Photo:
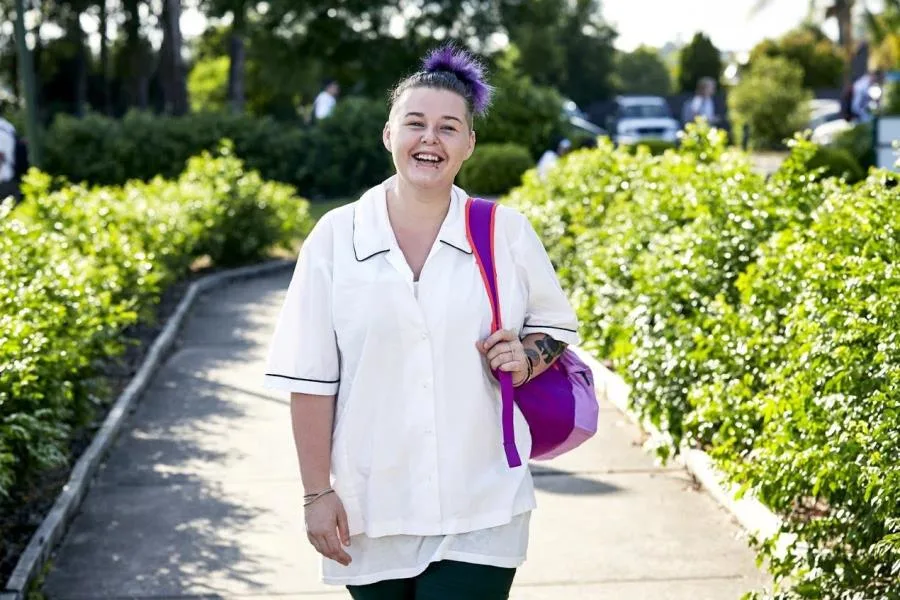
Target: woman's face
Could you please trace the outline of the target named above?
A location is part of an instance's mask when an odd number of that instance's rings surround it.
[[[465,100],[459,95],[451,91],[427,88],[414,88],[404,91],[395,104],[383,132],[383,143],[391,153],[398,175],[414,186],[429,189],[451,186],[464,161],[471,155],[475,144],[475,133],[469,128]]]

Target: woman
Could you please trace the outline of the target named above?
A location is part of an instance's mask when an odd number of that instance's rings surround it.
[[[526,218],[506,207],[497,207],[495,249],[503,322],[516,327],[491,334],[491,309],[465,229],[465,193],[452,183],[475,147],[474,116],[487,108],[491,89],[483,80],[482,69],[468,54],[448,47],[431,54],[421,71],[400,82],[392,95],[390,115],[383,131],[383,143],[392,156],[397,174],[364,194],[360,200],[324,215],[303,245],[272,342],[265,381],[272,387],[291,392],[291,416],[305,495],[304,508],[309,542],[323,555],[324,582],[347,586],[354,599],[506,599],[516,570],[526,556],[530,510],[536,507],[532,479],[527,466],[509,469],[502,446],[499,389],[490,369],[510,371],[516,386],[542,374],[577,337],[577,320],[561,289],[545,251]],[[527,425],[518,411],[515,425],[518,453],[528,457],[531,442]]]

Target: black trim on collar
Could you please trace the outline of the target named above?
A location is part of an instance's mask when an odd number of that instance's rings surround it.
[[[468,255],[472,255],[473,254],[472,250],[468,251],[453,244],[445,240],[441,239],[440,241],[445,244],[463,253]]]
[[[356,212],[358,207],[354,207],[354,212],[352,222],[352,238],[351,242],[353,247],[354,255],[357,262],[363,262],[380,254],[386,253],[390,251],[390,248],[379,250],[363,258],[359,257],[356,246],[355,241],[356,233],[355,235],[356,216]]]

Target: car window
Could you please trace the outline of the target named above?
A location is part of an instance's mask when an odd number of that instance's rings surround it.
[[[667,106],[652,104],[645,105],[635,105],[621,106],[619,115],[623,118],[665,118],[670,116]]]

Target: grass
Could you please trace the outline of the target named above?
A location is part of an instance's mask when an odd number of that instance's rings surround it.
[[[356,198],[337,198],[337,199],[318,201],[310,201],[310,215],[317,221],[326,213],[331,210],[339,207],[343,205],[356,200]]]

